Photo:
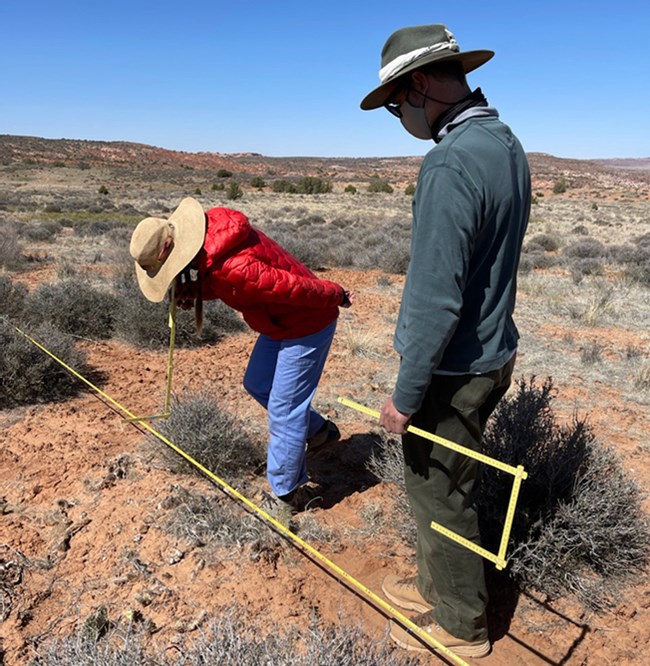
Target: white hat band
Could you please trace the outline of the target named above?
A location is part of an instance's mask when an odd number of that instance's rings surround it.
[[[434,52],[444,50],[450,50],[455,52],[459,52],[460,48],[453,35],[448,41],[442,42],[429,46],[414,50],[405,54],[400,55],[382,68],[379,72],[379,79],[382,84],[393,76],[402,69],[424,55]]]

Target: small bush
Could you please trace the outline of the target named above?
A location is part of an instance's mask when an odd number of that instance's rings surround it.
[[[108,195],[109,193],[109,191],[105,185],[101,185],[99,189],[98,188],[98,193],[102,195]]]
[[[351,185],[347,185],[344,190],[345,193],[356,194],[357,192],[357,188],[354,186],[350,184]]]
[[[371,179],[369,184],[366,190],[371,193],[391,193],[394,191],[392,186],[388,183],[381,179],[376,177]]]
[[[266,183],[263,178],[259,176],[254,176],[250,181],[250,186],[254,188],[261,189],[265,187],[266,187]]]
[[[216,172],[216,176],[219,178],[228,178],[232,176],[233,172],[229,170],[222,168],[221,168]]]
[[[16,225],[1,219],[3,229],[0,235],[0,267],[9,270],[17,270],[23,267],[25,260],[23,253],[23,247],[19,240],[18,230]]]
[[[24,225],[21,229],[21,236],[31,241],[38,242],[48,242],[53,241],[62,229],[61,223],[57,221],[47,221],[41,223]]]
[[[415,193],[416,188],[414,184],[409,184],[405,189],[405,195],[409,196],[413,196]]]
[[[608,253],[602,242],[592,238],[583,238],[567,246],[563,250],[563,256],[578,258],[582,259],[587,258],[599,258],[606,257]]]
[[[276,193],[297,193],[297,188],[294,184],[289,181],[285,179],[278,179],[273,181],[272,186],[272,191]]]
[[[186,392],[179,396],[174,396],[171,418],[161,421],[158,428],[162,434],[208,469],[219,476],[235,477],[252,470],[261,463],[262,459],[260,452],[246,433],[243,424],[222,409],[213,395],[206,391]],[[181,471],[199,471],[168,448],[168,458],[176,462]]]
[[[221,191],[225,190],[225,186],[224,183],[214,183],[211,188],[212,191]]]
[[[328,193],[332,191],[332,187],[331,182],[322,179],[318,177],[308,176],[304,176],[296,183],[296,192],[302,194],[311,194]]]
[[[244,193],[240,185],[235,181],[231,181],[226,190],[226,196],[228,200],[235,200],[239,199],[243,197]]]
[[[33,324],[49,323],[64,333],[95,339],[107,339],[112,336],[117,303],[116,298],[110,293],[98,290],[83,281],[74,278],[56,283],[43,285],[28,295],[24,310],[25,317]]]
[[[18,283],[14,283],[9,275],[0,274],[0,314],[12,319],[17,319],[21,318],[28,292],[27,288],[24,284]]]
[[[566,192],[567,187],[567,183],[564,178],[560,178],[554,182],[553,191],[554,194],[560,194]]]
[[[539,246],[548,252],[553,252],[559,249],[561,245],[560,239],[556,236],[545,233],[537,234],[530,239],[530,243],[533,243]]]
[[[84,385],[59,363],[19,333],[15,329],[6,319],[0,317],[0,347],[3,351],[0,355],[0,409],[19,404],[43,403],[67,398],[76,395]],[[54,354],[83,375],[87,372],[86,355],[75,349],[72,339],[47,323],[35,329],[33,337]]]

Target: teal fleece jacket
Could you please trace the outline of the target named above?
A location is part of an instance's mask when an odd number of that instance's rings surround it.
[[[530,172],[523,148],[508,126],[501,122],[495,112],[491,115],[468,118],[452,128],[423,160],[412,205],[413,211],[411,253],[394,339],[394,347],[402,359],[392,400],[397,410],[409,414],[418,411],[434,372],[479,374],[501,367],[516,350],[518,333],[512,317],[515,305],[516,277],[522,243],[529,217],[531,195]]]

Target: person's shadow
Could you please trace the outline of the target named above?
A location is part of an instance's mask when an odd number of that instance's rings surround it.
[[[310,479],[319,485],[322,490],[323,501],[319,506],[324,509],[330,509],[347,497],[357,492],[361,492],[379,483],[379,479],[368,467],[368,463],[372,456],[380,452],[379,439],[377,435],[363,433],[353,435],[334,443],[313,455],[308,457],[307,463]]]

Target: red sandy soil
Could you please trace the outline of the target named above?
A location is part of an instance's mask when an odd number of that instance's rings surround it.
[[[165,514],[164,501],[175,483],[205,493],[214,492],[207,479],[173,474],[160,461],[155,445],[145,444],[143,434],[91,391],[62,403],[24,407],[0,413],[0,562],[22,562],[23,578],[10,591],[11,612],[0,626],[0,645],[6,665],[25,664],[34,657],[33,644],[45,636],[62,637],[73,633],[80,623],[104,605],[113,621],[136,608],[159,629],[151,639],[156,650],[166,650],[177,638],[235,601],[257,619],[305,625],[313,609],[326,621],[357,621],[377,641],[385,639],[386,619],[382,613],[290,545],[283,546],[277,560],[253,559],[233,548],[228,557],[210,558],[158,528]],[[569,600],[546,604],[535,598],[507,599],[494,590],[491,623],[494,652],[480,662],[487,666],[645,664],[650,643],[650,586],[645,582],[628,590],[625,600],[609,615],[592,615]],[[263,428],[263,416],[241,387],[241,378],[255,335],[245,332],[197,350],[178,349],[176,355],[174,387],[211,385],[225,408]],[[102,390],[136,414],[150,414],[159,411],[166,370],[166,354],[142,351],[113,341],[104,343],[83,343],[92,367],[103,374]],[[646,489],[650,475],[642,423],[647,417],[641,407],[627,404],[606,389],[586,396],[587,389],[578,384],[560,387],[556,404],[573,405],[577,395],[592,402],[594,414],[607,415],[594,423],[596,432],[605,430]],[[390,507],[390,493],[383,483],[367,488],[353,486],[356,471],[345,454],[355,437],[373,427],[366,417],[340,411],[343,441],[332,454],[339,476],[348,475],[350,492],[325,497],[324,507],[312,513],[320,523],[340,528],[361,524],[359,512],[367,503]],[[413,573],[412,552],[403,543],[370,538],[358,544],[344,535],[337,541],[323,544],[322,552],[364,585],[381,595],[381,580],[388,572]],[[380,274],[333,270],[324,275],[359,292],[354,311],[359,326],[370,325],[378,312],[395,312],[399,292],[389,298],[372,290]],[[339,330],[320,390],[334,392],[343,389],[354,364]],[[423,657],[422,663],[444,663],[433,654]],[[151,604],[141,606],[142,595],[149,595]],[[254,482],[264,487],[263,476]]]

